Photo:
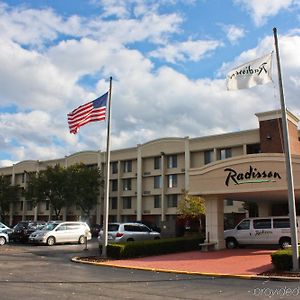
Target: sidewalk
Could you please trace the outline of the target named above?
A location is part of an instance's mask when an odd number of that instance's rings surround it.
[[[71,261],[103,266],[146,270],[160,272],[168,272],[185,274],[202,275],[218,277],[228,277],[250,279],[259,279],[282,280],[286,281],[293,280],[300,281],[300,275],[287,276],[286,274],[282,274],[260,275],[273,269],[271,261],[271,253],[276,250],[256,249],[224,249],[224,250],[205,252],[197,251],[186,252],[140,258],[117,260],[110,260],[104,261],[100,256],[99,251],[93,251],[89,252],[90,256],[82,257],[74,257]]]

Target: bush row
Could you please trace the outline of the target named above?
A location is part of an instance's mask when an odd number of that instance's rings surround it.
[[[292,269],[293,268],[292,253],[292,249],[290,248],[286,249],[279,250],[271,254],[271,257],[272,263],[277,270],[284,270],[288,271]],[[299,246],[299,250],[300,252],[300,248]]]
[[[197,250],[199,249],[199,243],[203,243],[205,237],[199,236],[195,236],[193,237],[189,237],[171,238],[158,240],[138,241],[124,243],[114,244],[109,244],[107,247],[107,253],[108,257],[118,259],[130,258],[146,256],[165,254],[172,253],[188,251]]]

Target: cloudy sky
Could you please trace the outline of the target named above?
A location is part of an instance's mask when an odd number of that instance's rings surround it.
[[[287,108],[300,117],[300,0],[30,0],[0,0],[0,166],[8,166],[19,161],[31,159],[40,160],[64,157],[78,151],[106,149],[106,122],[87,123],[76,136],[69,133],[66,114],[78,106],[94,99],[106,92],[109,87],[109,76],[113,78],[112,105],[112,149],[133,147],[140,143],[167,136],[194,137],[257,128],[255,113],[280,108],[275,60],[273,63],[273,82],[245,90],[227,91],[225,78],[228,71],[237,66],[269,53],[274,49],[273,26],[277,27]]]

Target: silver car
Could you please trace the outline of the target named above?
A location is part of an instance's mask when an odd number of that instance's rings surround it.
[[[2,246],[6,244],[7,242],[8,244],[9,239],[8,235],[4,232],[0,232],[0,246]]]
[[[108,223],[108,243],[117,243],[133,241],[152,240],[160,239],[160,233],[153,231],[145,225],[140,223],[131,223]],[[99,232],[98,239],[101,243],[103,239],[103,229]]]
[[[84,222],[57,222],[53,221],[55,222],[50,222],[41,229],[34,232],[29,236],[29,242],[34,243],[39,243],[46,244],[51,246],[57,243],[73,243],[75,242],[81,244],[85,243],[85,239],[90,240],[91,238],[91,234],[89,226]]]

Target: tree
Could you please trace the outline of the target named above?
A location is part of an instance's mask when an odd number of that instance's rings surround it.
[[[90,167],[83,164],[76,164],[68,168],[68,173],[70,189],[67,189],[72,192],[69,196],[81,209],[86,220],[90,219],[90,213],[97,203],[97,200],[99,195],[100,187],[103,186],[103,176],[101,171],[96,167]]]
[[[9,212],[10,207],[10,203],[18,198],[19,188],[20,187],[11,185],[11,181],[9,177],[7,176],[0,175],[0,220],[4,220],[6,216]]]
[[[58,165],[53,166],[48,166],[46,170],[38,173],[26,173],[29,174],[25,194],[25,198],[29,199],[33,201],[35,205],[41,201],[50,201],[50,205],[55,215],[56,219],[59,219],[60,214],[63,207],[67,206],[70,200],[67,196],[71,193],[68,190],[69,186],[67,180],[68,180],[67,173],[66,169]]]
[[[202,223],[201,216],[205,214],[205,201],[202,197],[198,196],[189,195],[187,191],[183,191],[183,197],[180,201],[178,205],[178,213],[184,218],[197,218],[199,221],[199,231],[201,232],[203,228]]]

